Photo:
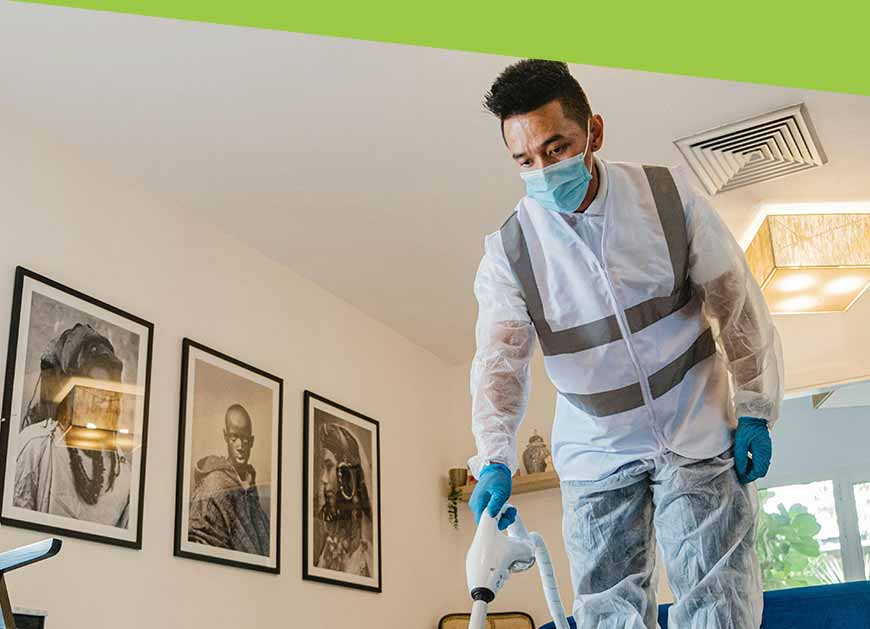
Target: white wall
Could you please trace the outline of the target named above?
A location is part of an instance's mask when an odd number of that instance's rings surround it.
[[[447,526],[440,477],[451,462],[443,434],[449,370],[440,360],[289,271],[205,225],[184,223],[133,186],[122,186],[100,167],[79,163],[76,155],[33,133],[18,116],[0,115],[0,356],[5,356],[14,266],[23,265],[154,322],[155,332],[142,551],[67,539],[60,557],[10,575],[8,582],[15,605],[49,610],[49,627],[74,629],[180,627],[352,627],[365,629],[434,626],[450,590],[439,569],[455,534]],[[172,557],[181,338],[186,335],[282,377],[285,384],[282,525],[282,575],[275,576]],[[378,595],[301,580],[301,439],[302,391],[308,388],[382,421],[383,594]],[[42,534],[2,526],[0,548],[7,548],[45,538]]]

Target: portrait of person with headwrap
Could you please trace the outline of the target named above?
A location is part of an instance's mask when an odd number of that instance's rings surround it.
[[[3,523],[137,548],[141,547],[141,512],[144,495],[144,455],[147,438],[147,420],[153,324],[21,267],[17,268],[10,342],[10,359],[7,363],[7,386],[4,393],[4,421],[2,435]]]
[[[372,507],[368,483],[372,473],[370,461],[365,456],[358,437],[353,434],[350,424],[319,410],[315,414],[316,429],[315,436],[315,490],[314,565],[319,568],[362,577],[372,577],[375,571],[374,562]]]
[[[24,429],[20,432],[13,503],[17,507],[122,528],[127,528],[129,515],[131,463],[129,457],[112,443],[76,444],[69,436],[81,432],[70,414],[66,414],[54,395],[74,379],[104,392],[106,383],[120,383],[123,367],[109,340],[88,324],[77,323],[52,340],[40,360],[40,393],[36,395],[23,420]],[[111,408],[118,397],[110,391],[101,397],[110,410],[99,414],[104,424],[99,427],[89,421],[84,430],[107,432],[117,427],[119,409]]]

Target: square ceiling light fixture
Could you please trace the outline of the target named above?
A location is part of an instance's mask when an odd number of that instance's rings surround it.
[[[747,260],[752,273],[761,286],[765,298],[773,314],[829,313],[846,312],[870,286],[870,214],[802,214],[798,215],[770,215],[765,218],[746,251]]]
[[[817,136],[806,108],[803,104],[798,104],[723,126],[674,141],[676,146],[706,190],[711,195],[820,167],[828,161]]]

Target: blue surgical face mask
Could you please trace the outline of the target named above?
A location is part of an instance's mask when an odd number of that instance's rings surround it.
[[[546,209],[562,213],[572,213],[576,211],[586,196],[592,176],[585,163],[585,157],[589,149],[590,137],[590,125],[587,123],[587,143],[582,154],[560,161],[547,167],[531,171],[521,172],[521,176],[525,183],[527,196],[535,200]]]

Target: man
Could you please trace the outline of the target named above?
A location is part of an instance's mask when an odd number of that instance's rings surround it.
[[[190,500],[188,541],[256,555],[269,556],[270,544],[270,520],[261,505],[256,483],[256,471],[249,461],[254,442],[250,415],[242,405],[234,404],[226,410],[223,434],[227,449],[227,457],[211,455],[199,460],[194,471],[194,488]]]
[[[478,300],[477,351],[472,366],[473,426],[478,452],[469,465],[479,481],[469,504],[478,519],[484,509],[496,518],[511,493],[511,475],[516,469],[516,434],[529,397],[531,359],[536,338],[540,341],[547,371],[558,392],[552,442],[563,498],[563,528],[575,595],[573,611],[579,627],[637,629],[656,626],[655,544],[661,543],[667,575],[677,601],[670,611],[670,627],[759,627],[762,604],[760,568],[753,548],[758,501],[750,482],[766,473],[772,451],[767,427],[777,419],[782,397],[782,363],[779,339],[759,289],[748,270],[742,251],[710,205],[677,170],[604,161],[594,156],[604,143],[604,119],[592,112],[582,89],[562,63],[526,59],[507,68],[493,84],[484,104],[500,120],[502,138],[526,185],[526,195],[500,230],[488,236],[474,288]],[[504,511],[498,524],[503,528],[511,522],[515,512]],[[731,413],[740,418],[735,433]]]
[[[373,534],[371,505],[365,480],[359,446],[355,437],[345,428],[333,422],[324,422],[319,428],[318,441],[321,447],[318,455],[320,471],[318,494],[319,510],[319,520],[316,536],[315,554],[317,567],[359,576],[371,577],[373,562]]]
[[[78,323],[53,339],[40,359],[39,397],[32,402],[25,413],[19,438],[21,444],[17,458],[13,504],[17,507],[120,528],[128,527],[132,461],[117,449],[80,448],[71,446],[67,441],[71,427],[71,418],[59,419],[59,405],[56,394],[72,381],[101,389],[101,382],[121,383],[123,364],[117,357],[110,341],[88,324]],[[102,417],[110,427],[118,421],[117,413],[114,417]]]

